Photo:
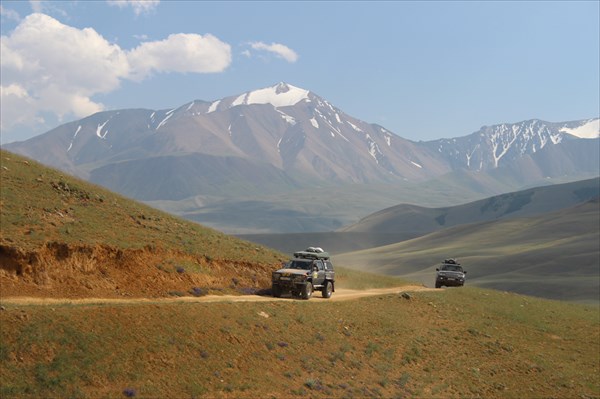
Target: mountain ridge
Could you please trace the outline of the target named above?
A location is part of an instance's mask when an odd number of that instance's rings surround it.
[[[407,140],[376,124],[371,124],[348,115],[311,91],[281,82],[273,86],[211,101],[195,100],[175,108],[156,111],[140,109],[105,111],[58,127],[44,134],[23,142],[6,144],[5,148],[137,199],[149,202],[186,201],[199,197],[216,204],[236,198],[245,199],[322,187],[373,184],[401,185],[407,182],[418,184],[465,171],[493,176],[479,191],[496,194],[502,185],[515,189],[546,179],[577,180],[597,176],[600,166],[598,146],[588,144],[600,142],[599,138],[581,138],[575,136],[593,137],[599,119],[553,123],[535,120],[488,127],[464,137],[421,142]],[[372,212],[367,192],[362,216]],[[224,226],[232,230],[252,228],[247,224],[243,226]],[[332,224],[346,224],[349,220],[333,220]],[[165,174],[165,169],[178,183],[178,187]],[[276,214],[266,213],[263,218],[277,218]],[[472,187],[462,187],[467,193]]]

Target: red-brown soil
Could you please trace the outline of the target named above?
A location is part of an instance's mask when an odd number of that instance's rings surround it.
[[[50,243],[36,250],[29,251],[7,246],[0,246],[0,297],[84,298],[88,297],[107,298],[140,297],[152,298],[187,295],[196,287],[195,294],[204,294],[215,291],[256,290],[267,287],[270,283],[270,272],[277,265],[273,265],[197,257],[184,253],[149,246],[141,249],[119,249],[104,245],[91,246]]]

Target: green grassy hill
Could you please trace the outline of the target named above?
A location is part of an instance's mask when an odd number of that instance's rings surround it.
[[[526,190],[504,194],[452,207],[436,208],[429,208],[413,205],[403,204],[382,210],[366,217],[357,223],[339,230],[345,232],[382,233],[402,235],[412,232],[414,237],[442,229],[464,224],[496,220],[507,218],[533,216],[570,207],[600,197],[600,178],[595,178],[575,182],[538,187]]]
[[[309,301],[260,298],[261,302],[191,302],[178,298],[202,293],[247,292],[269,285],[270,270],[285,258],[281,253],[184,221],[3,151],[1,156],[0,315],[0,398],[226,398],[287,397],[344,398],[412,397],[563,398],[600,396],[600,328],[599,308],[546,300],[472,287],[443,290],[390,294],[357,300],[333,301],[315,297]],[[405,280],[336,268],[340,285],[355,289],[406,285]],[[48,298],[87,298],[91,301],[49,302]],[[121,298],[118,302],[102,304],[93,297]],[[30,296],[42,298],[45,304],[23,298]]]
[[[600,396],[600,336],[598,308],[538,299],[495,291],[466,287],[459,289],[412,293],[409,300],[397,294],[349,301],[333,302],[320,298],[253,303],[151,303],[108,305],[57,305],[20,306],[4,303],[0,316],[0,396],[4,398],[126,398],[406,398],[542,398],[591,398]]]
[[[391,245],[338,255],[334,258],[341,265],[369,270],[373,272],[391,275],[399,275],[432,286],[435,278],[435,268],[444,258],[457,257],[468,272],[467,283],[485,287],[550,298],[598,303],[600,295],[600,212],[599,201],[596,199],[574,207],[538,216],[464,225],[439,231],[425,236]]]
[[[162,296],[186,294],[195,287],[207,290],[264,288],[270,284],[270,271],[285,259],[285,255],[273,250],[223,234],[215,230],[172,216],[11,153],[1,150],[0,215],[1,221],[0,244],[0,281],[2,285],[1,295],[37,295],[62,297],[109,296]]]
[[[290,255],[227,235],[195,223],[170,215],[6,151],[0,151],[0,224],[0,297],[23,296],[65,298],[121,298],[136,297],[149,298],[191,296],[228,293],[246,294],[270,288],[271,274]],[[377,286],[401,285],[407,283],[338,268],[338,285],[361,289]]]
[[[567,208],[600,196],[600,178],[596,178],[574,182],[553,184],[495,196],[459,205],[434,208],[426,206],[427,200],[421,196],[417,196],[417,189],[409,202],[386,208],[371,214],[352,224],[333,231],[323,232],[275,234],[237,234],[238,237],[287,252],[293,251],[298,242],[307,247],[317,242],[333,254],[355,251],[387,245],[426,235],[432,232],[459,225],[516,217],[527,217]],[[358,200],[353,197],[341,208],[347,209]],[[433,195],[434,197],[448,199],[448,192],[443,195]],[[330,212],[341,212],[334,207]],[[343,195],[339,198],[351,198]]]

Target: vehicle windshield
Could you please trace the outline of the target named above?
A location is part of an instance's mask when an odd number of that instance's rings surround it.
[[[446,265],[442,266],[441,270],[448,271],[462,272],[463,271],[461,266],[453,265]]]
[[[286,267],[290,269],[309,270],[310,270],[311,266],[311,262],[293,260],[288,263]]]

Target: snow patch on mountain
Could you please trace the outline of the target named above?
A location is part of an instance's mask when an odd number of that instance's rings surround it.
[[[173,110],[167,111],[166,115],[167,115],[158,125],[155,130],[157,130],[165,124],[168,120],[169,119],[173,116],[173,111],[176,109],[171,109]]]
[[[80,131],[82,127],[81,125],[78,125],[78,127],[75,132],[72,138],[69,146],[67,150],[68,153],[71,149],[73,145],[75,139]]]
[[[296,123],[296,122],[295,118],[279,110],[277,110],[277,111],[285,121],[291,125],[295,125]]]
[[[588,121],[584,124],[578,127],[574,128],[563,127],[560,132],[569,134],[579,138],[590,139],[600,138],[600,119],[593,119]]]
[[[96,134],[99,138],[104,139],[105,139],[108,132],[108,128],[102,135],[102,130],[107,123],[111,119],[107,120],[103,123],[98,125],[97,128]]]
[[[258,104],[270,104],[276,107],[292,106],[303,100],[309,100],[308,95],[310,91],[302,89],[282,82],[274,86],[245,93],[239,96],[232,102],[231,106]]]
[[[383,154],[378,145],[372,138],[368,133],[365,136],[368,146],[368,151],[371,156],[375,159],[378,165],[381,157],[382,159],[383,155]]]
[[[345,121],[356,131],[359,132],[363,132],[362,128],[361,130],[360,128],[349,121]]]
[[[206,113],[208,114],[213,112],[217,110],[218,105],[220,104],[221,100],[217,100],[212,103],[211,104],[208,109]]]
[[[316,119],[314,117],[310,119],[311,124],[316,128],[318,129],[319,127],[319,125]]]

